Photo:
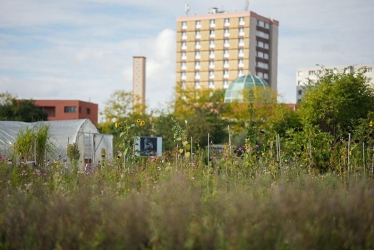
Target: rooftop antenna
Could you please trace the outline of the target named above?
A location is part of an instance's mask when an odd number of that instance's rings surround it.
[[[250,0],[245,0],[245,11],[248,11],[249,1]]]
[[[190,7],[189,6],[187,2],[185,5],[185,9],[186,15],[188,15]]]

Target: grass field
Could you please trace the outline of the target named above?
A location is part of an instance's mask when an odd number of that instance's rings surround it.
[[[13,166],[4,161],[0,162],[0,249],[374,249],[374,182],[369,174],[358,172],[339,174],[335,173],[315,174],[291,163],[271,167],[263,163],[251,168],[234,158],[216,163],[212,166],[181,160],[177,163],[164,158],[141,158],[124,168],[113,164],[98,167],[92,171],[79,173],[64,169],[64,165],[57,162],[45,169],[38,170],[27,167]]]

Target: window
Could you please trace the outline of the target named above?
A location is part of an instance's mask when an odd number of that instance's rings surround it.
[[[209,61],[209,68],[214,68],[214,61]]]
[[[214,78],[214,71],[209,71],[209,78]]]
[[[224,29],[224,36],[229,36],[230,34],[230,33],[229,29]]]
[[[182,46],[182,49],[186,49],[187,47],[186,46],[186,42],[182,42],[181,46],[182,44],[181,48]]]
[[[181,82],[181,86],[184,90],[186,87],[186,82]]]
[[[239,28],[239,35],[243,36],[244,34],[244,28]]]
[[[239,38],[239,46],[244,46],[244,38]]]
[[[298,71],[298,76],[302,76],[303,74],[303,72],[302,71]]]
[[[229,47],[229,40],[227,39],[224,40],[224,45],[225,47]]]
[[[214,88],[214,81],[209,81],[209,88]]]
[[[196,22],[196,28],[200,28],[201,26],[201,22],[202,21],[198,20]]]
[[[200,62],[198,61],[196,62],[195,63],[195,69],[200,69]]]
[[[224,60],[224,67],[227,68],[229,67],[229,61],[228,60]]]
[[[214,58],[215,54],[214,50],[210,50],[209,52],[209,56],[210,58]]]
[[[201,46],[200,41],[196,41],[195,44],[195,48],[200,48]]]
[[[200,72],[195,72],[195,79],[200,79]]]
[[[268,64],[266,63],[260,62],[256,62],[256,66],[261,68],[268,69]]]
[[[315,71],[313,70],[312,70],[308,72],[309,76],[311,75],[315,75]]]
[[[268,54],[260,51],[257,51],[256,56],[257,54],[257,58],[258,57],[266,59],[270,59],[269,58]]]
[[[239,24],[242,25],[245,23],[244,17],[239,17]]]
[[[214,37],[215,35],[215,30],[211,30],[209,31],[210,37]]]
[[[229,50],[225,49],[224,52],[224,57],[229,57]]]
[[[259,20],[257,20],[257,26],[263,27],[264,28],[269,29],[269,24]]]
[[[210,48],[214,48],[215,46],[215,41],[214,40],[210,40],[209,43]]]
[[[269,34],[261,31],[256,31],[256,35],[263,38],[268,39],[269,39]]]
[[[298,90],[298,95],[302,95],[302,90]]]
[[[302,85],[302,81],[298,81],[298,86]]]
[[[200,51],[196,51],[195,54],[195,58],[198,59],[200,58]]]
[[[226,79],[227,78],[229,77],[229,71],[228,70],[224,70],[223,75]]]
[[[200,38],[201,37],[201,33],[199,29],[198,32],[197,30],[195,34],[196,38]]]
[[[223,88],[226,88],[224,89],[228,88],[229,85],[228,80],[224,80],[223,84]]]
[[[64,108],[64,112],[67,113],[76,113],[76,106],[65,106]]]
[[[262,48],[269,49],[269,44],[268,43],[260,42],[262,41],[257,41],[257,46]]]
[[[239,49],[238,52],[239,56],[244,56],[244,49]]]
[[[372,68],[366,68],[365,72],[372,72]]]
[[[195,88],[198,89],[200,88],[200,83],[201,82],[197,81],[195,83]]]
[[[216,20],[212,19],[210,21],[210,26],[213,27],[215,26],[215,21]]]
[[[181,79],[186,79],[186,72],[181,72]]]
[[[243,67],[244,65],[244,61],[245,60],[242,59],[238,60],[238,65],[239,67]]]
[[[181,55],[182,60],[185,60],[186,58],[186,52],[182,52]]]
[[[244,71],[242,70],[238,70],[238,75],[239,77],[244,75]]]
[[[182,39],[186,39],[187,37],[187,33],[186,32],[182,32]]]
[[[268,74],[263,72],[257,72],[257,74],[256,75],[264,79],[268,79]]]
[[[230,19],[229,18],[225,18],[224,21],[225,26],[229,26],[230,24]]]
[[[186,62],[182,62],[181,65],[181,69],[186,69]]]
[[[187,28],[187,24],[184,20],[182,23],[182,29],[186,29]]]

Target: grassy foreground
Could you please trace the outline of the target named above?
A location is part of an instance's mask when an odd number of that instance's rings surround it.
[[[162,159],[147,159],[132,165],[125,169],[111,166],[100,167],[91,172],[79,173],[64,170],[63,166],[57,164],[45,170],[38,170],[16,166],[10,166],[5,163],[0,164],[0,249],[374,249],[374,185],[372,177],[357,174],[345,175],[330,174],[320,175],[310,174],[299,169],[283,166],[276,171],[269,171],[265,165],[251,172],[247,167],[231,165],[225,168],[214,168],[201,165],[193,166],[185,164],[177,166]]]

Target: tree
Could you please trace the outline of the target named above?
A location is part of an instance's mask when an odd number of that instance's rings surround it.
[[[187,121],[188,127],[188,136],[200,142],[201,145],[207,145],[208,132],[211,139],[215,144],[227,141],[227,129],[228,121],[222,118],[222,114],[224,105],[224,98],[225,90],[223,89],[214,90],[209,88],[196,89],[192,87],[183,88],[178,85],[176,89],[176,99],[175,103],[174,116],[181,121]]]
[[[369,79],[364,75],[365,69],[361,68],[352,73],[346,73],[351,67],[346,68],[341,72],[334,73],[331,71],[322,67],[321,73],[316,81],[309,80],[308,84],[305,88],[305,94],[304,98],[301,102],[298,111],[302,120],[304,125],[318,125],[321,131],[330,133],[333,136],[336,143],[340,137],[345,136],[349,133],[353,132],[358,123],[361,118],[366,118],[369,112],[374,110],[374,91],[372,87],[369,83]]]
[[[19,121],[29,122],[44,121],[48,119],[48,113],[39,107],[35,105],[33,100],[17,100],[16,97],[8,93],[2,93],[0,96],[0,120]]]

